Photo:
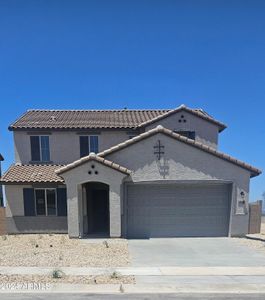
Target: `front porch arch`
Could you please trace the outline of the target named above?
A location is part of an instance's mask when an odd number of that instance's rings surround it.
[[[68,218],[68,233],[70,237],[82,237],[86,235],[86,230],[84,230],[84,213],[83,200],[86,196],[86,190],[85,185],[95,182],[102,184],[108,185],[109,189],[109,237],[121,237],[121,215],[122,187],[124,178],[130,175],[130,171],[102,158],[93,155],[90,157],[83,159],[82,163],[74,163],[69,167],[65,167],[59,170],[58,174],[64,178],[67,188]]]

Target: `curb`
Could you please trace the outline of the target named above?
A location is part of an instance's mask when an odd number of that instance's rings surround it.
[[[149,285],[143,285],[139,284],[133,285],[126,284],[122,285],[116,284],[96,285],[74,284],[54,284],[45,289],[37,288],[16,288],[14,285],[13,288],[4,288],[2,285],[0,289],[0,294],[7,293],[30,293],[34,294],[57,293],[73,293],[109,294],[161,294],[178,293],[185,294],[189,293],[198,294],[224,294],[224,292],[227,294],[265,294],[265,284],[256,285],[258,284],[223,284],[207,286],[195,285]]]
[[[81,276],[87,276],[110,275],[114,272],[118,272],[122,276],[187,276],[265,276],[265,266],[258,267],[145,267],[129,267],[107,268],[79,268],[67,267],[57,268],[23,267],[0,267],[0,274],[5,275],[51,275],[55,268],[61,271],[66,275]]]

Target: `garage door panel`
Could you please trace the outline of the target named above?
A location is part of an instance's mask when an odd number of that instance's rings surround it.
[[[127,233],[128,237],[152,237],[185,236],[227,236],[228,232],[229,218],[229,185],[187,186],[182,186],[165,184],[163,185],[134,185],[128,186],[128,196],[127,203],[128,207],[127,224]]]

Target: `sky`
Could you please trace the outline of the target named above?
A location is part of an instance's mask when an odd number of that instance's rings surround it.
[[[219,135],[219,150],[262,169],[265,165],[265,16],[265,1],[253,0],[213,0],[182,0],[119,0],[106,1],[80,0],[0,0],[0,101],[1,105],[0,128],[0,151],[5,158],[3,165],[4,171],[14,160],[12,133],[6,128],[25,111],[34,108],[61,109],[135,109],[175,108],[182,103],[192,108],[202,108],[215,118],[229,127]],[[251,179],[250,200],[260,199],[265,189],[265,175]]]

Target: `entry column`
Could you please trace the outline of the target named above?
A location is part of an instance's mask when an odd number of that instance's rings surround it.
[[[67,185],[67,204],[68,212],[67,216],[68,224],[68,233],[69,237],[76,238],[80,237],[80,226],[79,213],[80,215],[79,208],[80,196],[80,192],[78,188],[78,185],[69,183]]]
[[[111,184],[110,187],[109,194],[110,192],[109,199],[109,205],[110,225],[110,237],[120,237],[121,235],[121,184]]]

